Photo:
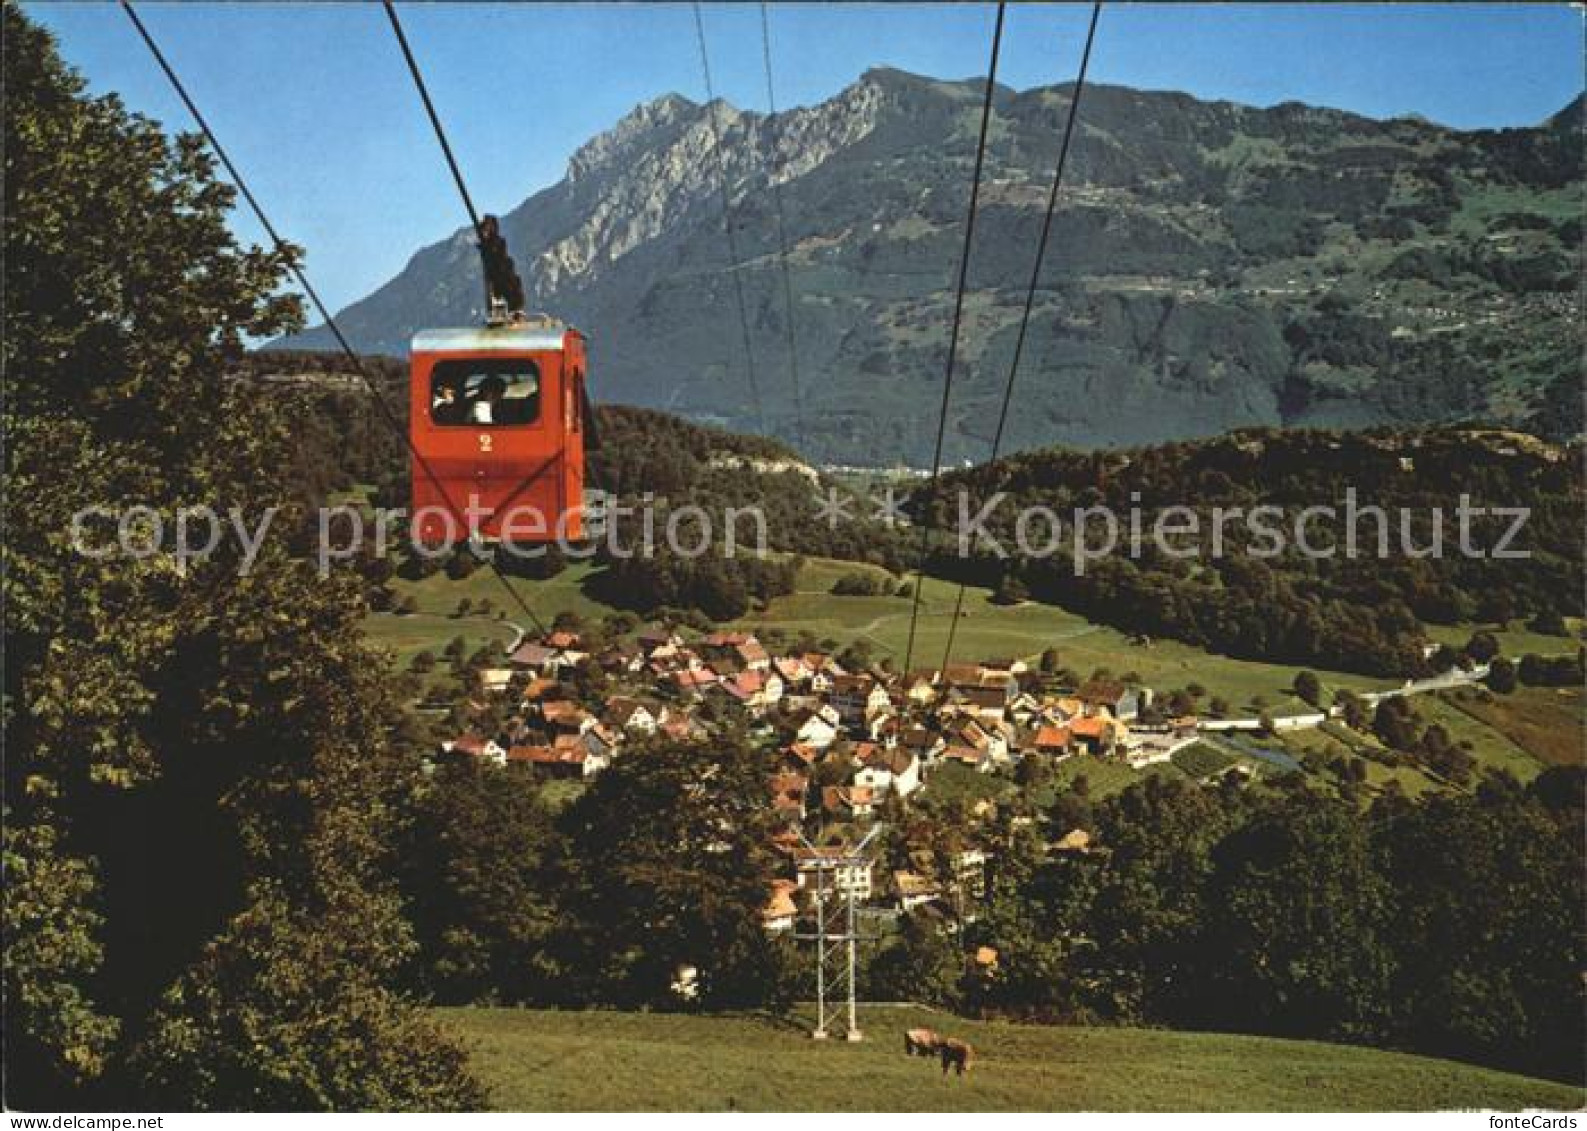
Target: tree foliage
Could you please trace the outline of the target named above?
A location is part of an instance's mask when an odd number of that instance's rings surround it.
[[[789,990],[786,955],[764,930],[760,915],[769,898],[773,866],[767,838],[770,831],[763,766],[756,754],[741,742],[730,739],[704,745],[665,741],[627,755],[607,771],[565,812],[567,908],[574,914],[564,946],[571,946],[566,976],[584,998],[627,1006],[680,1005],[672,986],[681,967],[695,967],[699,980],[698,1004],[713,1008],[783,1003]]]
[[[319,580],[283,539],[268,539],[247,576],[225,541],[206,561],[185,563],[162,551],[136,559],[78,554],[71,544],[72,517],[88,507],[148,506],[169,521],[181,506],[238,507],[254,520],[270,505],[289,504],[277,521],[289,533],[301,527],[286,480],[294,421],[239,395],[221,377],[246,340],[294,327],[298,303],[278,289],[293,252],[240,247],[226,226],[233,195],[196,137],[168,137],[113,96],[91,99],[59,59],[48,35],[5,5],[5,323],[0,355],[6,374],[5,775],[7,1100],[23,1105],[76,1106],[88,1095],[122,1106],[458,1107],[482,1102],[457,1049],[388,988],[411,945],[388,874],[390,833],[406,787],[383,665],[360,642],[361,586]]]

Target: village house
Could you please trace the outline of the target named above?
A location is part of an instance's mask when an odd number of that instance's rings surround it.
[[[978,714],[995,719],[1002,719],[1012,698],[1006,686],[969,684],[950,686],[945,698],[948,703],[970,708]]]
[[[1092,713],[1104,710],[1114,718],[1129,723],[1138,717],[1140,709],[1150,704],[1150,692],[1140,690],[1116,680],[1094,679],[1082,685],[1078,692],[1078,697]]]
[[[928,706],[938,698],[938,673],[933,669],[918,669],[907,673],[901,683],[901,693],[906,703],[919,707]]]
[[[986,750],[964,745],[948,745],[942,749],[937,758],[940,763],[961,765],[981,773],[991,772],[994,767]]]
[[[987,861],[987,853],[983,848],[971,847],[959,851],[951,857],[950,862],[957,886],[975,899],[980,900],[985,894],[985,872]]]
[[[442,742],[442,750],[444,754],[471,759],[500,767],[507,764],[507,750],[494,740],[471,734],[465,734],[453,740]]]
[[[762,920],[764,928],[770,935],[791,931],[796,924],[798,910],[793,896],[800,886],[796,881],[781,879],[772,881],[770,894],[767,904],[762,912]]]
[[[766,672],[772,668],[771,658],[759,640],[753,634],[720,632],[705,637],[701,642],[701,647],[710,653],[714,660],[721,660],[721,666],[731,667],[734,671],[749,671]]]
[[[609,760],[617,754],[622,742],[622,733],[598,723],[578,736],[592,756]]]
[[[762,644],[752,635],[734,645],[734,651],[745,670],[764,673],[771,671],[771,657]]]
[[[593,777],[609,764],[609,760],[592,754],[577,736],[561,736],[551,745],[516,745],[507,750],[507,760],[510,764],[524,767],[542,777],[553,779],[575,779]]]
[[[666,715],[665,707],[659,707],[653,711],[647,704],[636,698],[628,696],[614,696],[607,700],[605,717],[611,725],[629,734],[653,735]]]
[[[703,666],[684,667],[672,674],[672,679],[680,694],[687,698],[699,698],[706,690],[719,683],[719,677],[713,669]]]
[[[964,719],[951,730],[948,737],[957,746],[969,747],[983,754],[992,766],[1011,762],[1009,737],[1002,728],[988,721],[984,724],[974,719]]]
[[[524,641],[509,657],[511,663],[549,675],[574,668],[589,658],[589,652],[580,649],[578,635],[566,632],[553,632],[538,640]]]
[[[824,811],[839,819],[861,819],[870,817],[874,814],[875,792],[871,788],[860,786],[829,786],[822,789],[822,805]]]
[[[543,699],[556,697],[560,692],[560,683],[554,678],[537,675],[530,677],[524,685],[521,698],[524,703],[537,703]]]
[[[1030,750],[1036,754],[1060,760],[1071,753],[1071,734],[1068,726],[1049,724],[1039,726],[1030,744]]]
[[[627,675],[636,674],[644,670],[646,662],[644,654],[638,647],[628,644],[617,644],[601,653],[597,658],[600,667],[609,674],[618,675]]]
[[[809,668],[800,656],[779,657],[773,661],[773,668],[784,681],[790,692],[807,689],[814,671]]]
[[[545,637],[545,643],[549,646],[567,652],[577,652],[580,658],[585,658],[585,653],[578,652],[581,647],[581,639],[578,634],[563,630],[558,630],[551,633]]]
[[[479,681],[482,692],[489,694],[500,694],[507,691],[515,672],[510,668],[484,668],[478,674]]]
[[[996,977],[999,967],[999,953],[996,948],[988,946],[978,946],[969,957],[969,964],[973,972],[981,977],[988,978]]]
[[[824,750],[836,740],[839,730],[839,716],[829,705],[797,711],[790,721],[795,743]]]
[[[792,772],[807,772],[815,765],[820,755],[821,751],[815,747],[804,743],[792,743],[782,748],[781,765]]]
[[[862,728],[870,718],[891,707],[891,703],[885,688],[880,682],[868,675],[841,675],[833,678],[829,695],[829,703],[835,709],[844,725],[854,729]]]
[[[936,762],[947,745],[942,735],[920,725],[913,725],[903,729],[898,738],[899,745],[914,754],[925,768],[929,768]]]
[[[1069,731],[1074,744],[1086,753],[1095,756],[1101,756],[1111,752],[1115,743],[1119,724],[1106,715],[1087,715],[1072,719],[1069,724]]]
[[[889,745],[896,745],[897,716],[893,714],[890,702],[888,707],[870,717],[863,726],[856,728],[855,733],[872,742],[884,742]]]
[[[840,665],[828,655],[821,653],[804,653],[800,659],[810,671],[809,689],[812,693],[822,695],[830,692],[835,678],[846,674]]]
[[[1064,695],[1048,701],[1044,708],[1043,717],[1049,721],[1059,723],[1066,723],[1073,719],[1087,713],[1086,704],[1075,695]]]
[[[893,872],[893,881],[897,896],[897,908],[902,912],[907,912],[941,898],[940,886],[932,879],[915,871],[899,870]]]
[[[641,629],[636,636],[636,643],[647,661],[661,661],[673,659],[684,650],[684,640],[677,633],[658,625],[650,625]]]
[[[563,733],[582,734],[597,725],[595,717],[572,700],[559,699],[543,701],[539,707],[540,715],[546,725],[554,731]]]
[[[1019,692],[1008,706],[1006,716],[1020,726],[1029,726],[1032,720],[1041,713],[1042,705],[1035,697],[1026,692]]]
[[[915,755],[906,750],[897,748],[891,749],[872,743],[861,743],[856,749],[856,758],[860,765],[853,778],[853,785],[869,788],[881,796],[891,792],[900,797],[907,797],[920,787],[920,764]]]
[[[539,641],[525,641],[509,657],[510,662],[520,667],[526,668],[544,675],[555,675],[564,669],[573,667],[565,652]]]
[[[659,730],[662,735],[674,741],[692,741],[705,737],[707,731],[698,721],[688,714],[670,714],[660,725]]]
[[[1017,657],[1004,657],[983,660],[980,666],[984,674],[989,674],[1016,679],[1029,671],[1029,666],[1024,660]]]
[[[1051,846],[1054,853],[1088,854],[1091,850],[1092,835],[1083,828],[1073,828]]]
[[[721,679],[715,689],[757,717],[781,699],[783,687],[781,679],[775,672],[746,669],[729,678]]]

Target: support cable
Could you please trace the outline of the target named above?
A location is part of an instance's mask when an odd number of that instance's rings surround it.
[[[278,252],[287,257],[289,269],[365,385],[385,421],[403,440],[409,452],[425,473],[450,511],[461,514],[442,483],[385,401],[359,354],[355,351],[296,260],[293,250],[282,238],[134,8],[130,0],[120,0],[120,4],[163,73],[197,125]],[[493,557],[488,563],[508,594],[542,636],[548,630],[514,587]]]
[[[791,387],[794,402],[796,443],[803,456],[806,442],[802,393],[796,341],[794,292],[792,284],[786,220],[781,183],[770,171],[767,176],[770,184],[778,240],[785,309],[785,329]],[[762,52],[766,83],[768,114],[768,129],[771,134],[774,152],[781,141],[781,129],[777,121],[777,107],[774,87],[771,42],[767,0],[760,1]]]
[[[692,6],[699,54],[707,100],[706,115],[711,135],[729,261],[728,268],[733,284],[745,360],[747,382],[761,432],[768,435],[767,421],[762,404],[757,383],[747,305],[741,272],[737,240],[733,227],[726,157],[717,120],[717,102],[711,73],[700,2],[695,0]]]
[[[927,494],[934,490],[938,481],[959,341],[980,188],[996,82],[996,75],[1006,12],[1006,0],[1000,0],[997,9],[981,115],[971,190],[959,267],[949,346],[938,425],[927,487]],[[929,523],[922,521],[915,584],[903,671],[906,677],[909,671],[915,644],[925,576],[925,564],[929,549]]]
[[[988,462],[995,462],[999,457],[1017,374],[1022,357],[1046,251],[1089,64],[1103,0],[1094,0],[1073,95],[1070,104],[1031,274]],[[941,667],[946,670],[950,661],[967,586],[963,580],[959,584]]]

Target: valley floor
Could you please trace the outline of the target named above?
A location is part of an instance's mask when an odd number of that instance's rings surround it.
[[[476,1069],[491,1089],[494,1106],[501,1110],[1100,1111],[1309,1111],[1581,1108],[1583,1089],[1447,1061],[1370,1049],[1257,1037],[1114,1028],[1047,1027],[969,1021],[917,1009],[876,1006],[861,1010],[864,1042],[811,1041],[808,1016],[781,1022],[763,1018],[472,1008],[436,1010],[470,1045]],[[943,1077],[936,1063],[903,1055],[902,1030],[922,1025],[971,1041],[976,1051],[975,1068],[966,1078]]]

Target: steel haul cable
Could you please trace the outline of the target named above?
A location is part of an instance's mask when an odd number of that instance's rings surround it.
[[[267,215],[129,0],[120,0],[120,5],[183,104],[196,123],[278,252],[286,255],[291,251]],[[354,350],[301,267],[291,258],[290,271],[363,382],[387,424],[402,438],[407,449],[423,470],[451,512],[460,513],[427,461],[417,450],[407,432],[386,403],[359,354]],[[542,635],[548,630],[512,585],[493,558],[489,563],[494,573],[516,605]]]
[[[416,88],[453,180],[458,190],[481,250],[487,246],[487,236],[482,219],[476,208],[438,112],[392,0],[381,0],[411,77]],[[586,387],[581,383],[579,393],[581,401],[579,409],[586,423],[586,451],[598,451],[600,447],[595,412]],[[487,270],[485,281],[487,309],[492,297],[492,284]],[[599,478],[592,470],[590,478],[599,489]],[[510,494],[514,495],[526,485],[526,481]]]
[[[717,121],[717,109],[700,3],[696,0],[692,7],[700,60],[707,99],[706,117],[712,137],[712,147],[716,156],[715,167],[721,203],[729,262],[729,273],[732,279],[745,356],[746,376],[761,432],[768,435],[767,421],[761,401],[756,378],[751,334],[736,237],[732,222],[730,194],[725,154]]]
[[[789,362],[791,387],[794,401],[796,442],[803,456],[806,440],[801,385],[796,343],[794,291],[792,285],[786,220],[781,183],[769,170],[768,174],[775,217],[785,306],[785,329]],[[773,74],[769,15],[766,0],[761,0],[760,7],[763,61],[766,81],[768,113],[768,128],[772,133],[774,153],[782,141],[781,129],[777,122],[777,113]]]
[[[970,197],[960,262],[940,412],[927,489],[928,494],[934,489],[938,480],[956,360],[980,188],[996,82],[996,77],[1006,10],[1006,0],[1000,0],[997,9],[981,115]],[[925,576],[925,564],[929,549],[930,524],[922,516],[919,555],[903,671],[905,677],[909,671],[915,644]]]
[[[1035,298],[1077,117],[1081,96],[1084,88],[1102,4],[1101,0],[1096,0],[1092,9],[1074,91],[1069,108],[1029,283],[988,462],[995,462],[999,457],[1016,377],[1022,357]],[[944,671],[949,664],[966,592],[966,582],[960,581],[942,662]]]

